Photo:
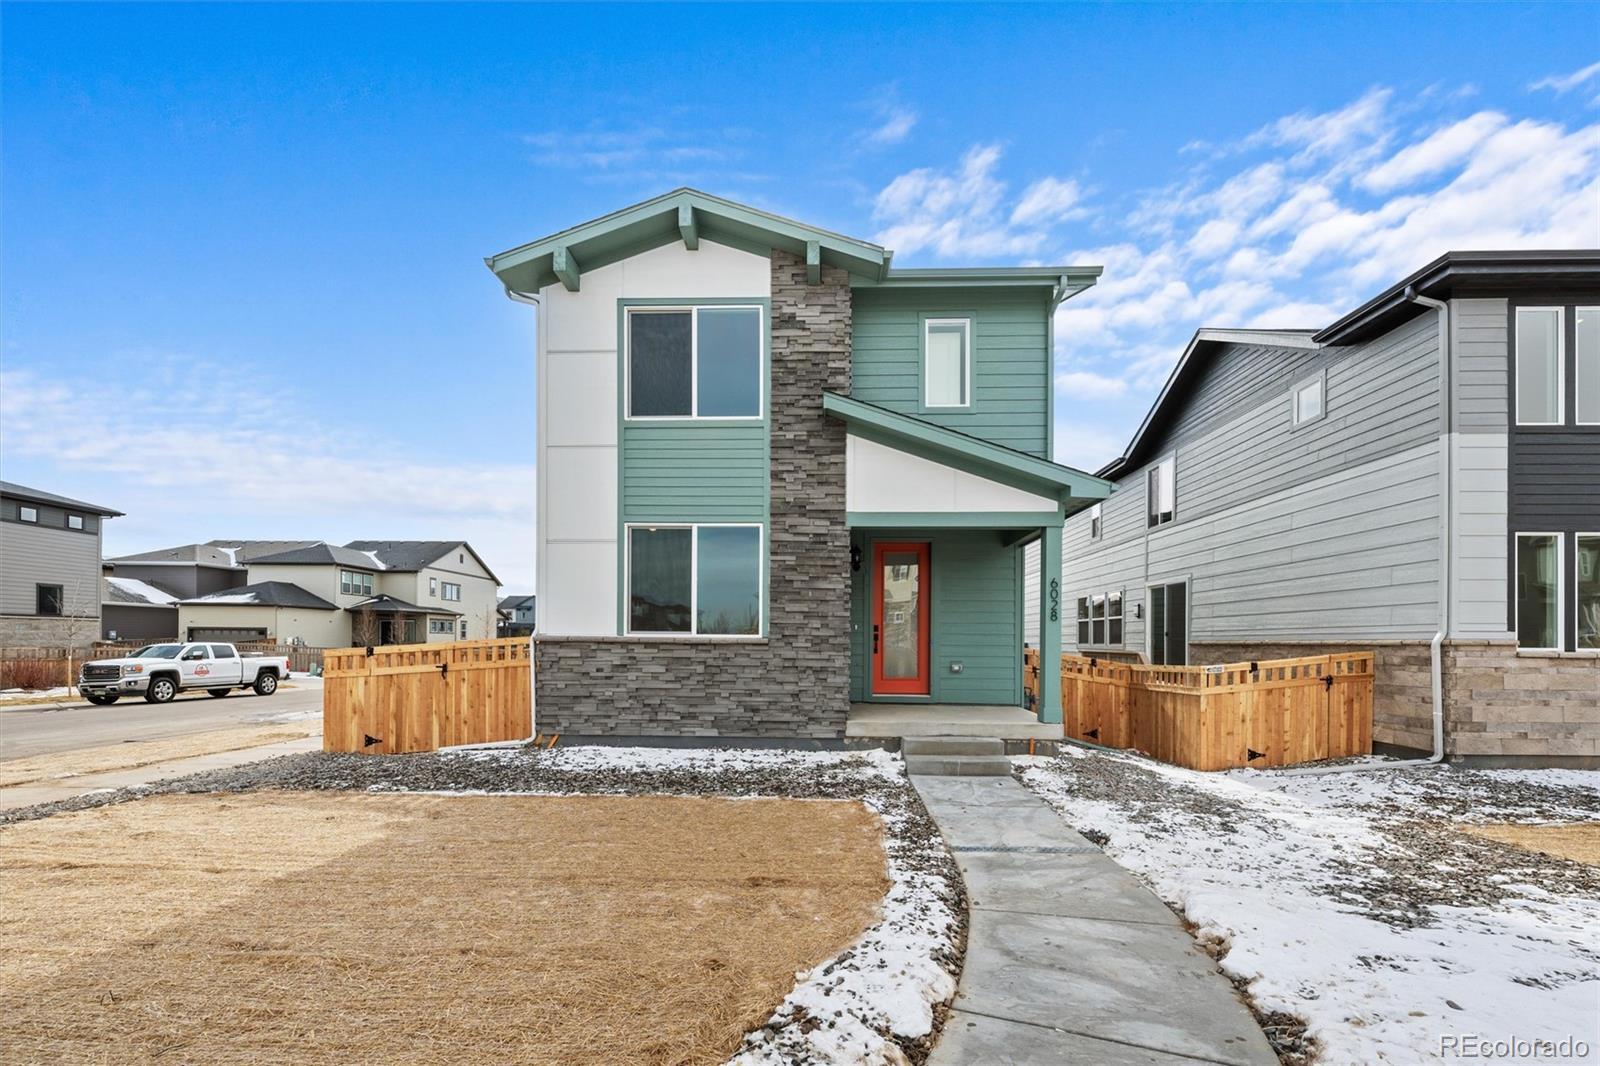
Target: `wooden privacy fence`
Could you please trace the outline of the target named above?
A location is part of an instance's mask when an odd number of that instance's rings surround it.
[[[1063,654],[1061,673],[1064,736],[1110,747],[1135,749],[1161,760],[1198,770],[1280,766],[1371,753],[1374,655],[1369,651],[1302,658],[1206,666],[1149,666]],[[1037,701],[1037,651],[1030,649],[1032,663],[1025,662],[1025,681]]]
[[[324,751],[383,754],[428,751],[447,746],[527,739],[532,730],[530,642],[526,637],[488,640],[328,650],[324,652]]]

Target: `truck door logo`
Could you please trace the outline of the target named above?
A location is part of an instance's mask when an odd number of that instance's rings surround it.
[[[209,667],[203,665],[196,667],[194,672],[196,676],[207,676],[210,672]]]

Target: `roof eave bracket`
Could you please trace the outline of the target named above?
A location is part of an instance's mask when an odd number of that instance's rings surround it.
[[[568,291],[578,292],[580,287],[581,268],[567,247],[563,246],[555,249],[552,258],[552,271]]]

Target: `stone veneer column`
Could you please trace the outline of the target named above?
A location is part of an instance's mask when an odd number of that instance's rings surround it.
[[[536,647],[537,730],[572,737],[672,737],[836,740],[842,738],[849,704],[850,618],[850,544],[845,512],[845,428],[822,412],[823,391],[850,391],[851,297],[847,272],[824,266],[819,286],[807,285],[805,261],[794,253],[772,251],[771,331],[770,480],[768,639],[760,643],[628,638],[541,638]]]

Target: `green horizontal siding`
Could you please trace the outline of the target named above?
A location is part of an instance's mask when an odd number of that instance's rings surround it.
[[[621,437],[620,476],[621,521],[764,521],[767,508],[767,427],[765,423],[719,425],[710,423],[676,424],[623,422]]]
[[[854,542],[862,548],[863,568],[853,574],[851,611],[853,633],[851,669],[852,699],[870,699],[870,579],[873,541],[930,541],[932,617],[930,690],[933,703],[1017,705],[1020,701],[1021,601],[1017,548],[1005,546],[1000,533],[992,530],[855,533]],[[948,668],[953,660],[963,663],[962,674],[952,674]]]
[[[1050,375],[1048,298],[1043,293],[969,289],[908,290],[859,288],[853,291],[852,396],[862,400],[1047,459]],[[922,318],[972,314],[974,338],[973,407],[963,411],[924,411],[920,404]]]

